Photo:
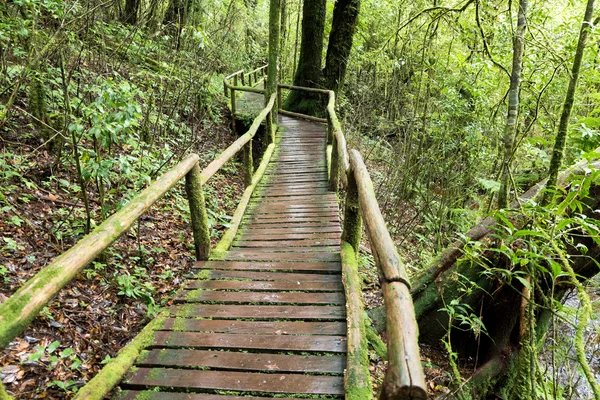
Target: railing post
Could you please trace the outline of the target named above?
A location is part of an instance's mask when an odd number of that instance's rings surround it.
[[[253,74],[254,74],[254,78],[255,84],[258,83],[257,73],[256,69]]]
[[[340,179],[340,166],[338,154],[338,142],[334,135],[332,146],[331,144],[331,169],[329,172],[329,191],[337,193]]]
[[[351,169],[347,171],[348,183],[346,189],[346,197],[344,207],[344,218],[342,236],[342,240],[352,245],[356,254],[358,254],[361,240],[362,228],[362,220],[359,205],[358,190],[356,180],[352,170]]]
[[[224,92],[224,96],[227,97],[228,97],[227,80],[225,79],[223,80]]]
[[[236,99],[235,90],[232,88],[230,88],[231,98],[231,106],[232,114],[234,117],[234,132],[235,130],[235,124],[236,104]],[[238,82],[237,75],[236,75],[233,77],[234,81],[234,85],[232,86],[237,86],[237,80]]]
[[[243,75],[245,75],[242,71],[241,76],[241,80],[242,86],[245,86],[245,76]]]
[[[265,119],[265,126],[266,144],[268,145],[274,142],[273,131],[272,111],[270,111],[267,115]]]
[[[278,84],[277,87],[277,111],[280,112],[278,111],[282,110],[282,89]]]
[[[327,143],[328,145],[332,144],[333,140],[333,125],[331,117],[328,111],[327,116]]]
[[[252,183],[252,179],[254,171],[253,164],[252,145],[253,139],[251,138],[248,142],[243,149],[243,159],[244,179],[245,187],[249,187]]]
[[[210,234],[204,196],[203,194],[201,172],[197,162],[185,176],[185,182],[186,191],[189,203],[196,258],[199,261],[203,261],[208,260],[210,253]]]

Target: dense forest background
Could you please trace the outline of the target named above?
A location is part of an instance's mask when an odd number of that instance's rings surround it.
[[[336,89],[339,110],[350,147],[360,148],[369,166],[387,224],[413,276],[415,304],[423,341],[424,361],[432,396],[484,398],[490,393],[507,398],[600,398],[600,338],[597,252],[598,236],[595,149],[600,146],[600,37],[594,28],[593,2],[486,0],[351,1],[281,0],[279,81]],[[206,164],[235,139],[222,87],[222,76],[242,68],[249,70],[266,63],[269,28],[269,0],[11,0],[0,3],[0,230],[0,303],[32,275],[127,202],[137,192],[192,150]],[[190,216],[182,190],[175,190],[49,305],[31,328],[0,355],[0,375],[7,389],[23,398],[69,396],[92,377],[168,300],[189,267],[192,243],[186,225]],[[227,224],[244,184],[236,161],[207,186],[208,209],[215,242]],[[373,261],[366,242],[361,259],[365,283],[365,299],[375,326],[384,333],[377,308],[381,303]],[[550,195],[536,195],[557,159],[556,134],[565,131],[565,141],[557,147],[563,169],[584,158],[577,174],[550,184]],[[342,23],[346,33],[332,35],[336,6],[353,8],[357,17]],[[329,51],[346,46],[329,38],[350,36],[349,56],[330,61]],[[375,389],[382,378],[382,352],[371,351]],[[290,96],[286,104],[293,109],[318,113],[318,106]],[[564,116],[570,85],[575,89],[570,115]],[[573,70],[580,47],[580,71]],[[457,255],[451,251],[457,238],[460,243]]]

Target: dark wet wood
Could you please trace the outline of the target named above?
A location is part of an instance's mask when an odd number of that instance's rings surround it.
[[[189,303],[200,302],[239,303],[256,303],[309,304],[331,304],[340,305],[345,304],[345,296],[341,293],[290,293],[268,292],[240,292],[212,291],[205,290],[198,292],[181,291],[176,297],[176,302],[185,302]]]
[[[194,263],[194,268],[203,269],[239,270],[267,270],[304,271],[341,272],[341,263],[323,262],[305,262],[301,263],[287,262],[263,262],[225,261],[202,261]],[[339,245],[339,240],[337,242]]]
[[[293,321],[282,322],[274,321],[246,321],[224,320],[191,319],[183,318],[167,318],[164,323],[163,330],[172,330],[176,327],[185,331],[196,332],[208,332],[238,334],[265,334],[300,335],[344,335],[346,332],[346,326],[345,322],[315,322]]]
[[[192,368],[209,367],[216,369],[259,371],[329,373],[337,373],[345,367],[346,358],[342,356],[316,356],[246,353],[219,351],[172,349],[166,351],[155,349],[141,356],[137,364],[146,367],[164,366],[169,367],[188,367]]]
[[[230,280],[226,281],[210,280],[200,280],[196,281],[192,281],[186,284],[186,289],[203,289],[226,290],[246,290],[275,291],[308,291],[312,292],[327,291],[343,291],[343,287],[341,281],[329,282],[301,281],[250,281]]]
[[[163,391],[159,392],[151,391],[144,391],[126,390],[117,395],[117,400],[137,400],[141,399],[150,400],[276,400],[275,398],[269,397],[257,397],[217,395],[200,393],[170,392]]]
[[[170,308],[172,315],[189,318],[224,318],[228,319],[243,318],[251,318],[261,320],[267,319],[322,320],[345,320],[346,316],[345,311],[345,307],[341,306],[282,306],[262,305],[258,306],[252,305],[217,305],[188,304],[184,305],[175,305]]]
[[[346,300],[341,279],[340,237],[341,231],[336,194],[329,191],[326,155],[326,132],[324,127],[316,123],[280,117],[280,124],[289,129],[278,135],[278,149],[250,201],[233,244],[221,259],[194,263],[192,273],[176,296],[175,303],[168,310],[168,317],[154,335],[153,340],[136,362],[137,369],[120,385],[125,399],[132,399],[139,394],[149,399],[235,400],[270,399],[274,397],[304,397],[308,395],[343,395],[347,345]],[[248,107],[244,100],[256,98],[256,94],[245,93],[238,98],[238,109]],[[218,390],[231,391],[230,395],[210,393]],[[161,392],[149,391],[157,387]]]
[[[281,281],[304,282],[336,282],[340,280],[340,276],[336,274],[322,274],[300,273],[270,272],[242,271],[232,270],[210,270],[207,274],[210,279],[226,279],[247,280],[270,281]],[[336,264],[341,260],[337,259]]]
[[[178,389],[190,389],[195,390],[202,389],[223,390],[243,392],[284,393],[315,394],[327,394],[340,395],[344,393],[343,377],[337,376],[320,376],[293,374],[269,373],[258,373],[227,371],[211,371],[180,369],[152,368],[139,368],[124,382],[124,386],[133,388],[152,387],[168,387]]]
[[[277,335],[231,334],[196,332],[156,331],[152,347],[171,348],[201,348],[266,350],[273,351],[301,351],[345,353],[346,347],[346,341],[345,336],[295,335]]]

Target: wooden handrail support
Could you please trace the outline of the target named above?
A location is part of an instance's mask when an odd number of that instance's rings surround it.
[[[5,347],[24,330],[44,306],[89,263],[131,227],[134,222],[171,188],[185,176],[186,187],[190,208],[197,260],[207,260],[210,252],[210,236],[202,187],[222,166],[246,146],[251,146],[251,142],[263,120],[269,118],[277,95],[273,93],[268,104],[254,121],[249,130],[231,145],[201,172],[198,165],[199,156],[195,154],[188,155],[176,166],[164,174],[155,182],[132,199],[127,205],[107,219],[90,233],[40,271],[4,302],[0,306],[0,349]],[[244,165],[245,170],[252,169],[251,165]]]
[[[375,259],[380,271],[380,280],[386,309],[388,348],[388,366],[379,399],[427,399],[427,394],[423,370],[421,364],[418,343],[418,327],[414,313],[414,308],[410,292],[410,284],[403,264],[387,229],[377,201],[370,176],[358,150],[351,150],[349,154],[350,169],[348,175],[347,197],[342,240],[351,244],[357,254],[360,242],[361,226],[364,221]]]

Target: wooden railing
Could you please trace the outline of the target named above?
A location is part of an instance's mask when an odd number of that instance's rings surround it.
[[[352,265],[359,251],[362,231],[362,221],[364,220],[371,249],[378,268],[386,311],[388,348],[388,366],[380,394],[380,399],[427,399],[427,393],[418,344],[418,326],[416,322],[410,290],[410,283],[404,266],[389,233],[377,202],[371,178],[359,152],[355,150],[348,151],[345,139],[335,111],[335,92],[327,90],[286,85],[278,85],[278,94],[279,114],[327,123],[328,140],[329,190],[337,192],[340,186],[340,180],[346,192],[342,239],[342,260],[348,305],[348,360],[347,371],[354,373],[352,381],[362,384],[369,379],[363,375],[369,372],[358,364],[368,362],[358,352],[356,348],[361,342],[364,329],[359,329],[363,323],[360,285],[352,284],[350,289],[349,284],[358,280],[346,277],[357,273]],[[327,118],[320,118],[282,110],[282,89],[297,90],[320,94],[327,96]],[[347,393],[353,392],[347,388]]]
[[[135,221],[180,180],[185,177],[185,186],[189,203],[196,256],[197,260],[207,260],[210,254],[210,235],[203,191],[203,187],[207,182],[222,166],[243,149],[244,153],[243,164],[246,188],[232,222],[231,226],[220,243],[219,251],[228,248],[239,225],[253,189],[260,177],[253,176],[252,141],[263,121],[269,122],[276,98],[274,93],[266,106],[255,119],[249,130],[226,149],[221,155],[201,171],[198,164],[199,156],[195,154],[188,155],[176,166],[164,174],[155,182],[132,199],[127,205],[107,219],[99,226],[35,275],[10,297],[0,305],[0,349],[4,348],[25,329],[44,306],[87,265],[111,244],[130,228]],[[263,173],[274,147],[272,131],[268,130],[266,135],[271,144],[267,147],[261,166]]]

